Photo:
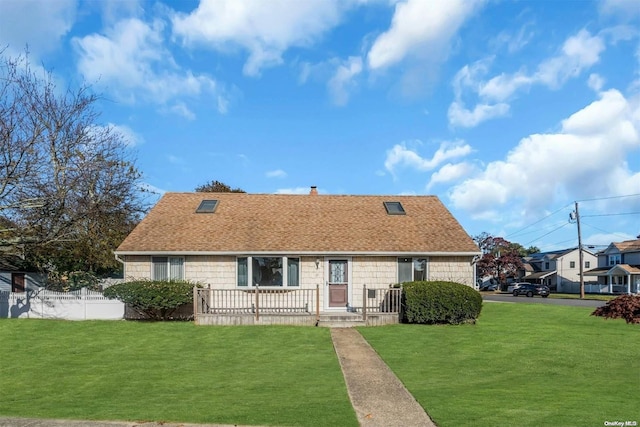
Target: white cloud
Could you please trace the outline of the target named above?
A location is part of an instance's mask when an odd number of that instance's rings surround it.
[[[512,75],[502,74],[492,78],[485,83],[480,83],[478,93],[481,98],[496,101],[504,101],[510,99],[515,92],[524,87],[528,87],[536,81],[531,77],[526,75],[522,72],[519,72]]]
[[[509,32],[505,31],[500,32],[492,44],[498,46],[505,46],[508,53],[512,54],[518,52],[528,44],[533,37],[534,33],[530,28],[534,24],[529,23],[524,25],[514,34],[510,34]]]
[[[44,53],[59,47],[60,40],[71,30],[76,18],[77,0],[60,0],[52,1],[30,0],[20,0],[10,1],[0,1],[0,48],[7,47],[12,56],[22,53],[28,43],[30,53],[37,57]]]
[[[118,125],[110,123],[107,125],[116,132],[121,135],[124,141],[128,146],[132,147],[144,143],[144,138],[128,126],[124,125]]]
[[[587,31],[583,29],[573,36],[566,40],[563,46],[561,54],[540,64],[537,71],[533,77],[534,81],[555,88],[567,81],[569,78],[578,76],[584,70],[599,62],[601,53],[605,48],[604,42],[600,36],[593,36]]]
[[[451,125],[455,126],[470,127],[474,127],[482,122],[493,118],[505,116],[509,111],[509,105],[504,103],[494,104],[496,105],[482,104],[477,104],[473,110],[469,110],[460,102],[454,101],[450,106],[448,113],[448,118]]]
[[[603,195],[624,195],[634,188],[640,188],[640,172],[630,170],[626,158],[640,149],[640,102],[636,99],[627,99],[618,91],[610,90],[600,94],[600,98],[564,120],[558,134],[533,134],[523,139],[507,156],[505,160],[492,162],[477,176],[467,180],[453,188],[450,195],[451,201],[456,208],[467,210],[474,216],[488,215],[507,204],[512,211],[520,210],[531,213],[540,213],[568,195],[577,200]],[[521,204],[522,209],[513,209],[517,204]]]
[[[108,29],[105,35],[95,34],[73,39],[73,44],[79,56],[78,68],[88,81],[97,81],[121,101],[135,103],[139,98],[160,104],[164,104],[183,97],[196,96],[206,93],[216,95],[218,91],[216,81],[207,75],[195,75],[190,71],[182,71],[168,50],[163,46],[164,40],[162,34],[164,27],[163,23],[157,20],[150,24],[134,18],[120,21]],[[193,118],[193,113],[181,107],[179,102],[172,107],[180,115]]]
[[[175,165],[183,165],[187,163],[184,158],[176,156],[172,154],[167,154],[166,157],[169,162]]]
[[[249,55],[242,71],[247,75],[258,76],[263,68],[280,64],[285,51],[292,47],[305,47],[313,44],[339,23],[343,12],[350,3],[333,0],[312,0],[298,1],[276,0],[267,1],[257,0],[202,0],[197,8],[190,14],[177,13],[172,18],[174,34],[183,41],[186,46],[199,46],[227,53],[238,48],[248,51]]]
[[[274,170],[266,172],[266,177],[271,178],[283,178],[287,176],[287,174],[284,170],[280,169],[276,169],[278,170]]]
[[[447,45],[458,30],[463,24],[484,1],[460,0],[438,1],[408,0],[396,4],[390,28],[376,38],[367,56],[368,64],[371,69],[380,69],[391,66],[407,58],[421,52],[438,50]]]
[[[483,80],[494,58],[487,58],[461,68],[453,79],[454,99],[449,109],[449,121],[452,126],[473,127],[487,120],[503,116],[509,112],[509,106],[506,102],[514,97],[519,91],[527,89],[536,84],[555,89],[562,85],[569,79],[577,76],[600,61],[600,56],[605,48],[604,40],[599,36],[593,36],[587,31],[583,29],[576,34],[568,38],[563,44],[561,51],[556,55],[541,62],[534,73],[528,73],[524,68],[511,74],[502,73],[487,80]],[[470,93],[477,96],[477,105],[472,109],[467,109],[461,99]]]
[[[615,15],[624,19],[630,20],[635,18],[640,17],[640,7],[637,0],[605,0],[600,3],[600,9],[603,14],[610,15]]]
[[[298,194],[302,195],[305,194],[309,194],[311,188],[307,187],[296,187],[294,188],[285,188],[276,190],[275,194]],[[318,190],[319,194],[322,191]]]
[[[344,105],[348,102],[349,96],[349,92],[355,85],[354,78],[362,72],[362,58],[358,57],[349,57],[348,59],[339,65],[333,77],[329,80],[327,84],[329,91],[334,103],[337,105]]]
[[[178,102],[172,106],[169,110],[173,113],[177,115],[181,116],[191,121],[195,120],[196,116],[186,105],[184,102]]]
[[[443,142],[430,159],[424,158],[414,150],[408,148],[406,143],[397,144],[391,149],[387,151],[386,159],[384,164],[386,170],[392,174],[399,168],[403,167],[417,170],[422,172],[435,169],[437,166],[450,159],[464,157],[472,152],[471,147],[462,141],[455,141],[453,142]]]
[[[448,163],[442,166],[437,172],[433,173],[429,182],[426,187],[428,192],[435,185],[449,182],[458,181],[462,178],[469,175],[475,168],[471,163],[465,162],[454,164]]]
[[[604,85],[605,81],[603,77],[597,74],[594,73],[589,76],[588,83],[589,88],[597,92],[601,91]]]

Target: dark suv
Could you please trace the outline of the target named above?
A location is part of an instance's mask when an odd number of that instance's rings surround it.
[[[545,285],[535,284],[520,284],[513,289],[513,296],[518,296],[524,293],[528,297],[532,297],[535,295],[539,295],[544,298],[548,297],[550,292],[549,288]]]

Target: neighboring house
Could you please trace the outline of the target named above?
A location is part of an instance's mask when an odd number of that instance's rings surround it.
[[[604,250],[597,254],[597,267],[585,272],[585,276],[596,278],[599,285],[606,288],[609,293],[640,293],[640,237],[638,239],[612,243]]]
[[[562,250],[533,254],[523,258],[524,270],[524,274],[522,280],[527,282],[544,284],[548,286],[553,290],[558,292],[575,293],[580,293],[580,269],[579,252],[578,248],[571,248]],[[583,249],[583,273],[597,265],[597,257],[590,251]],[[590,286],[595,284],[595,280],[591,279],[585,278],[585,284]]]
[[[29,269],[25,269],[24,262],[17,255],[4,254],[0,254],[0,292],[11,292],[22,293],[28,290],[36,290],[43,286],[46,278],[43,274],[37,273]]]
[[[313,186],[309,195],[250,194],[242,193],[166,193],[157,204],[115,251],[116,257],[123,262],[125,279],[185,279],[220,289],[250,290],[257,286],[268,289],[320,289],[320,303],[322,311],[343,311],[362,304],[362,287],[386,287],[401,282],[416,280],[443,280],[460,282],[473,287],[475,282],[473,260],[481,251],[436,196],[385,196],[319,195]]]
[[[36,290],[44,286],[45,281],[45,277],[43,274],[25,271],[18,271],[0,270],[0,292],[9,292],[22,293],[28,290]]]

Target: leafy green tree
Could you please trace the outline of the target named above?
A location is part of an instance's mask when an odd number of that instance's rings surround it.
[[[237,193],[245,193],[245,191],[239,188],[233,189],[228,185],[216,180],[211,181],[206,183],[195,188],[195,192],[216,192]]]

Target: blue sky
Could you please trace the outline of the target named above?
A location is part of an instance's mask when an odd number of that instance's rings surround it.
[[[87,82],[105,97],[98,106],[103,123],[124,133],[148,186],[159,191],[193,191],[195,187],[214,179],[253,193],[307,193],[314,184],[322,194],[436,194],[472,236],[485,232],[522,244],[548,250],[577,246],[577,227],[568,218],[578,200],[584,244],[596,246],[633,238],[640,234],[640,2],[636,0],[577,1],[371,0],[259,0],[143,1],[3,0],[0,4],[0,46],[6,46],[5,55],[19,55],[28,44],[32,63],[42,64],[53,72],[61,87]]]

